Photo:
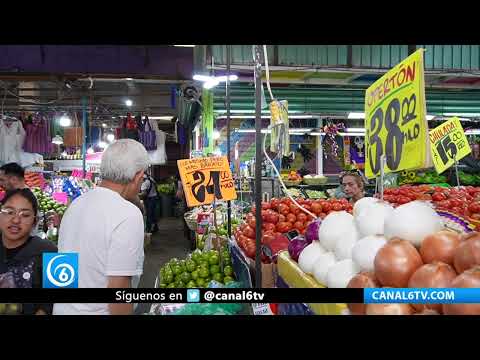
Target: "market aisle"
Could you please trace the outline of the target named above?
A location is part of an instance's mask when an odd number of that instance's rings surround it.
[[[139,285],[140,288],[150,288],[154,287],[156,277],[161,266],[173,257],[182,258],[186,256],[189,251],[189,245],[187,240],[184,236],[183,227],[183,220],[180,218],[164,218],[159,220],[159,232],[152,237],[152,242],[145,250],[144,272]],[[140,314],[148,311],[152,304],[139,304],[135,312]]]

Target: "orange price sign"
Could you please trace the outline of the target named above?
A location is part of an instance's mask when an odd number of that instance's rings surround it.
[[[237,199],[235,186],[227,157],[214,157],[198,158],[182,160],[177,161],[179,171],[188,207],[191,207],[213,203],[215,199],[224,201]]]

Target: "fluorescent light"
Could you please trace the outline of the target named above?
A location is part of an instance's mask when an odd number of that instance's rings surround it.
[[[87,151],[87,154],[94,154],[94,149],[91,147],[89,147]]]
[[[151,120],[170,120],[168,121],[172,120],[173,116],[152,116],[148,118]]]
[[[103,141],[100,141],[98,144],[99,147],[103,149],[107,147],[107,143]]]
[[[102,127],[105,127],[103,128],[107,127],[107,124],[106,123],[102,123]]]
[[[321,132],[311,132],[310,135],[315,136],[322,136],[326,134],[327,133]]]
[[[356,132],[363,133],[365,132],[365,128],[346,128],[346,132],[350,133],[351,132]]]
[[[211,77],[209,76],[199,74],[195,74],[193,77],[193,80],[198,81],[206,82],[207,81],[211,80]]]
[[[480,135],[480,129],[469,129],[471,130],[466,130],[465,133],[467,135]]]
[[[226,82],[227,80],[227,76],[220,76],[215,78],[217,79],[217,80],[221,82]],[[236,75],[230,75],[229,78],[230,81],[234,81],[238,80],[238,76]]]
[[[215,129],[213,132],[213,135],[212,136],[214,140],[218,140],[219,139],[221,135],[219,131]]]
[[[433,119],[434,118],[436,117],[433,115],[426,115],[427,122],[428,121],[429,121]]]
[[[106,137],[109,142],[113,142],[115,139],[115,135],[111,133],[106,136]]]
[[[313,130],[312,128],[300,128],[294,129],[296,128],[290,128],[289,130],[289,134],[299,134],[301,135],[309,132]],[[256,130],[254,129],[238,129],[237,132],[244,133],[255,133]],[[262,129],[261,132],[264,133],[271,133],[271,130],[269,129]]]
[[[175,47],[194,47],[197,45],[172,45]]]
[[[60,125],[60,126],[65,127],[67,127],[71,125],[71,119],[67,116],[65,115],[61,117],[59,121]]]
[[[363,119],[365,118],[365,114],[362,112],[350,112],[348,116],[348,119]]]
[[[254,129],[238,129],[237,132],[242,133],[254,133],[257,131]],[[261,133],[265,134],[266,133],[271,133],[271,130],[265,129],[263,129],[262,128]]]
[[[338,134],[343,137],[348,136],[352,137],[359,136],[365,136],[365,133],[349,133],[339,132]]]
[[[126,106],[131,107],[133,104],[132,100],[129,99],[125,100],[125,102]]]
[[[215,79],[212,79],[212,80],[204,82],[203,88],[204,87],[206,89],[210,89],[218,85],[219,83],[219,81]]]
[[[61,136],[57,135],[52,139],[52,143],[58,145],[64,144],[63,143],[63,138]]]
[[[447,116],[457,116],[474,117],[480,117],[480,113],[445,113],[442,115]]]
[[[135,79],[131,78],[125,78],[125,80],[129,81],[133,81]]]
[[[230,118],[235,119],[254,119],[255,115],[253,114],[251,115],[231,115]],[[312,115],[291,115],[290,114],[289,119],[311,119],[315,117]],[[263,119],[270,119],[271,117],[272,116],[266,115],[261,115],[262,120]],[[228,117],[225,115],[220,115],[222,116],[217,116],[217,119],[222,119]]]

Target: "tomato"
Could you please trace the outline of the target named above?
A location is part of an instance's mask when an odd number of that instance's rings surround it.
[[[463,210],[459,207],[452,207],[451,211],[456,214],[463,214]]]
[[[422,194],[417,197],[418,200],[430,201],[432,200],[432,196],[429,194]]]
[[[308,218],[306,214],[302,213],[301,213],[297,216],[296,220],[304,223],[305,222],[309,219]]]
[[[256,219],[253,217],[251,217],[248,221],[248,226],[249,226],[254,229],[256,228]]]
[[[311,206],[307,205],[304,205],[303,208],[308,211],[311,212],[312,211]]]
[[[333,210],[336,211],[342,211],[344,209],[342,205],[338,203],[337,203],[333,205]]]
[[[411,201],[409,197],[400,195],[399,197],[398,195],[397,202],[400,204],[405,204],[410,202]]]
[[[327,202],[327,204],[326,202],[323,206],[322,204],[322,210],[324,213],[328,213],[332,208],[332,205],[331,204]]]
[[[313,213],[317,214],[317,215],[322,212],[322,206],[318,203],[313,203],[311,207]]]
[[[268,231],[275,231],[276,227],[276,225],[271,223],[269,223],[267,222],[262,225],[263,230]]]
[[[266,218],[265,221],[269,223],[274,224],[278,223],[279,219],[279,215],[275,212],[271,211],[272,212],[268,213]]]
[[[281,222],[285,222],[286,220],[286,216],[282,214],[279,214],[279,218],[277,223]]]
[[[280,203],[278,206],[278,210],[281,214],[285,214],[283,213],[285,212],[289,213],[290,209],[288,208],[290,207],[283,203]]]
[[[469,211],[471,211],[473,213],[480,213],[480,203],[478,202],[475,202],[471,203],[468,207]]]
[[[256,206],[254,205],[252,205],[251,213],[254,214],[256,214]]]
[[[249,226],[247,226],[243,231],[243,235],[249,238],[254,239],[255,239],[255,228],[253,228]]]
[[[479,219],[480,221],[480,215],[479,213],[475,213],[471,215],[471,218],[478,221]]]
[[[275,241],[275,237],[274,233],[268,232],[266,232],[262,237],[262,244],[269,245],[274,239]]]
[[[444,194],[439,192],[435,192],[432,196],[432,200],[435,201],[442,201],[447,199],[445,195]]]
[[[295,229],[300,231],[304,229],[305,228],[305,224],[303,222],[299,221],[295,222],[293,226]]]
[[[292,226],[291,223],[287,222],[282,222],[277,224],[276,229],[279,233],[285,233],[291,230]]]
[[[247,245],[246,244],[249,240],[250,239],[243,235],[240,235],[238,242],[241,247],[243,248]]]
[[[286,221],[289,222],[294,223],[296,222],[297,218],[294,214],[290,213],[286,216]]]
[[[268,214],[267,210],[263,210],[261,211],[262,221],[266,221],[267,214]]]
[[[261,204],[262,208],[262,210],[269,210],[271,207],[270,203],[266,202],[262,202]]]
[[[293,205],[290,205],[290,212],[295,214],[295,212],[299,209],[298,206],[294,205],[296,204],[291,204]]]

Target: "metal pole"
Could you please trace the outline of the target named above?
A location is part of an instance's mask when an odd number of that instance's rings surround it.
[[[82,100],[82,127],[83,133],[82,154],[82,162],[83,178],[87,177],[86,176],[86,157],[87,147],[86,149],[87,143],[87,130],[86,132],[87,126],[87,97],[83,95]]]
[[[255,163],[255,182],[256,230],[256,244],[255,267],[256,271],[255,284],[257,288],[262,288],[261,258],[261,247],[262,225],[261,207],[262,197],[262,179],[261,175],[262,165],[262,152],[261,115],[262,81],[262,77],[261,53],[262,45],[254,45],[255,70],[255,139],[256,148]]]
[[[231,130],[230,117],[230,82],[229,75],[230,77],[231,55],[230,56],[231,49],[231,45],[226,45],[227,49],[226,53],[227,57],[227,69],[226,92],[226,99],[227,121],[227,155],[229,166],[231,162],[231,154],[230,156],[231,148],[231,138],[230,134]],[[227,226],[228,236],[230,239],[232,234],[231,223],[231,203],[230,199],[227,203]]]

